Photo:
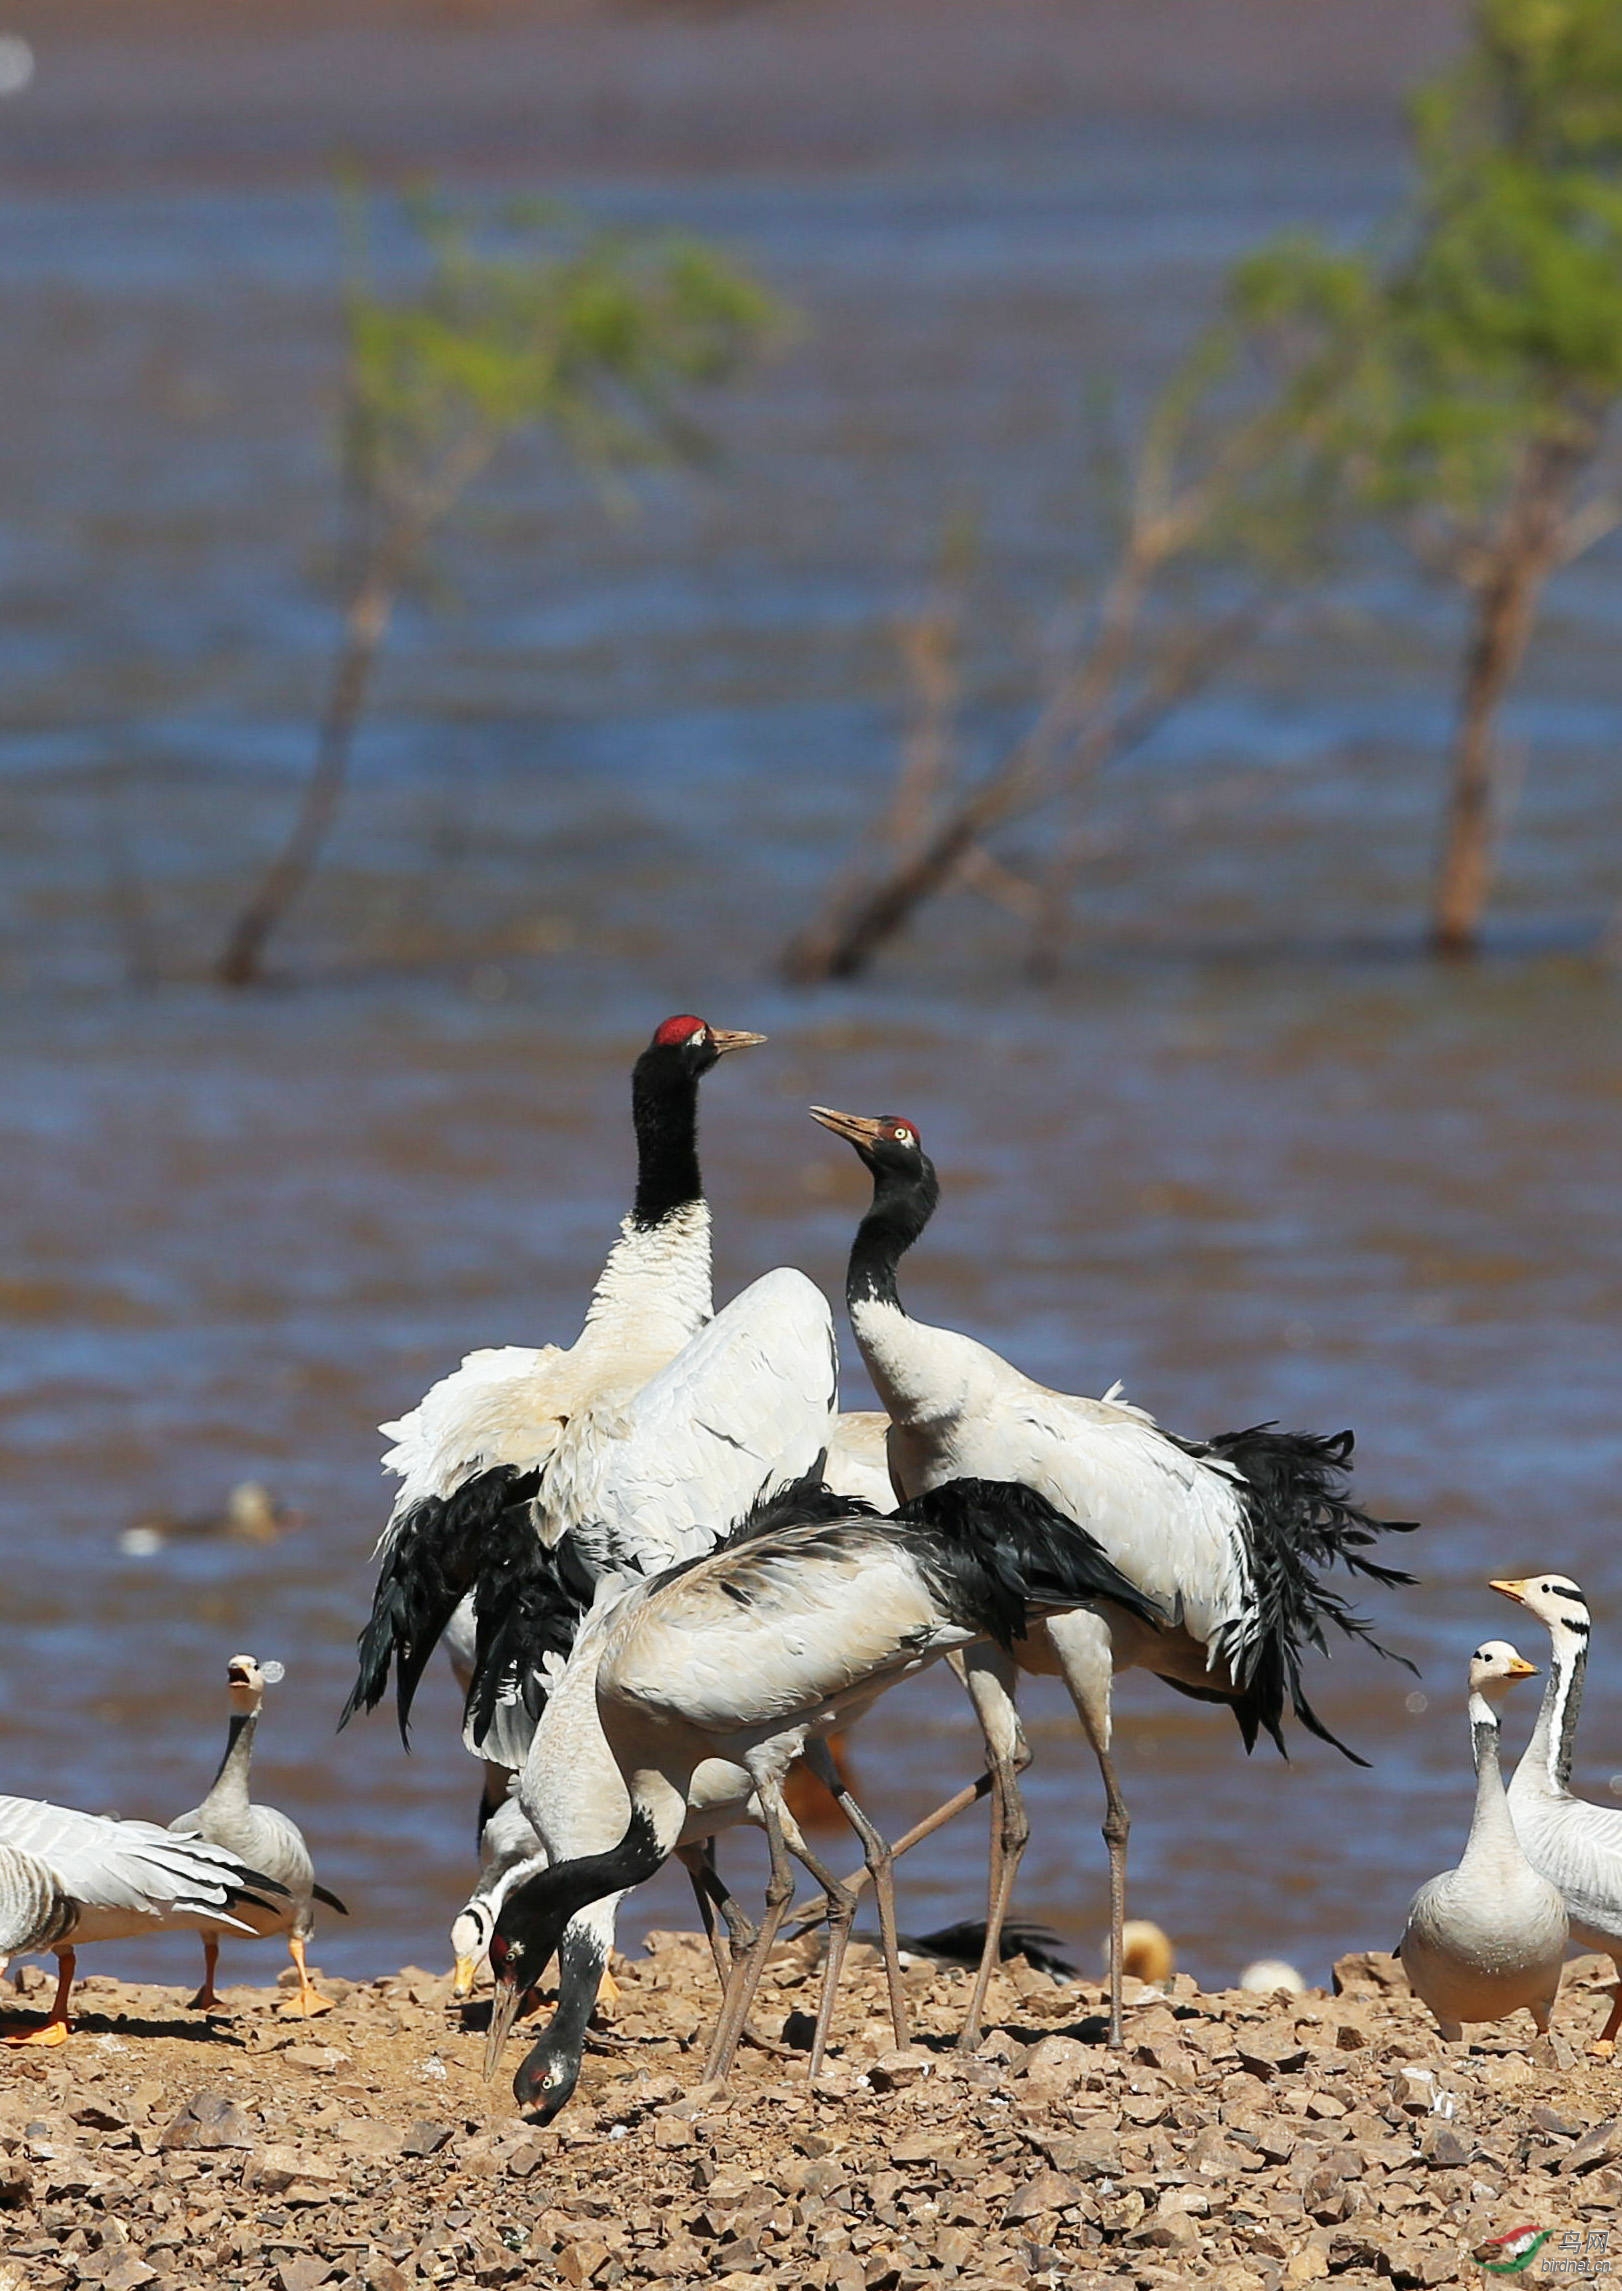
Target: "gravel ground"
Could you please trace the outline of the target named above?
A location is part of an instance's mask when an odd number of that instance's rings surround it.
[[[584,2286],[703,2281],[729,2291],[923,2291],[926,2285],[1216,2284],[1223,2291],[1282,2291],[1330,2277],[1348,2285],[1478,2283],[1473,2248],[1528,2221],[1556,2230],[1544,2252],[1602,2254],[1622,2193],[1622,2065],[1595,2065],[1579,2049],[1601,2024],[1603,1959],[1570,1967],[1554,2039],[1538,2045],[1524,2021],[1447,2049],[1383,1955],[1342,1959],[1334,1995],[1201,1994],[1181,1975],[1166,1993],[1129,1984],[1128,2046],[1118,2057],[1103,2049],[1099,1990],[1011,1965],[992,1988],[991,2033],[972,2058],[948,2050],[968,1976],[919,1962],[908,1971],[915,2047],[894,2053],[873,1952],[856,1949],[827,2071],[808,2089],[802,2060],[746,2047],[730,2092],[696,2084],[702,2041],[715,2007],[713,1973],[697,1936],[658,1934],[642,1959],[617,1961],[623,1994],[588,2053],[578,2095],[557,2126],[540,2130],[517,2115],[506,2081],[481,2083],[483,2007],[452,2008],[448,1977],[408,1971],[366,1984],[324,1983],[337,2007],[314,2023],[285,2019],[285,1994],[232,1990],[233,2020],[201,2026],[170,1991],[87,1977],[76,2038],[62,2051],[16,2050],[0,2061],[0,2291],[236,2286],[242,2291],[403,2290],[420,2282]],[[755,2026],[800,2042],[815,1984],[808,1943],[768,1967]],[[43,2003],[50,1982],[28,1968],[28,2003]]]

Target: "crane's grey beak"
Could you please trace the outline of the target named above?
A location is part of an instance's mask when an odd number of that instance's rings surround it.
[[[865,1117],[813,1105],[809,1110],[812,1118],[831,1133],[857,1146],[876,1142],[882,1136],[883,1122],[880,1117]]]
[[[1517,1603],[1525,1604],[1528,1579],[1489,1579],[1489,1587]]]
[[[769,1039],[761,1033],[738,1030],[727,1030],[711,1027],[709,1032],[718,1056],[749,1047],[763,1044]]]
[[[484,2081],[488,2084],[494,2081],[500,2068],[504,2047],[518,2014],[524,1992],[516,1982],[498,1979],[492,2003],[483,2070]]]

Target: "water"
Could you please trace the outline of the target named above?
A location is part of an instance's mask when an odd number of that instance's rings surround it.
[[[374,1431],[474,1344],[569,1339],[629,1191],[626,1069],[657,1017],[687,1006],[773,1037],[706,1085],[703,1140],[724,1296],[773,1262],[797,1263],[835,1295],[862,1188],[854,1160],[804,1118],[811,1099],[915,1118],[941,1168],[946,1200],[904,1283],[919,1314],[973,1330],[1045,1382],[1127,1392],[1185,1434],[1259,1421],[1358,1431],[1362,1500],[1426,1526],[1407,1551],[1424,1587],[1370,1603],[1424,1682],[1355,1652],[1313,1678],[1323,1714],[1373,1762],[1361,1772],[1314,1743],[1245,1760],[1232,1722],[1135,1678],[1119,1694],[1134,1896],[1213,1982],[1265,1952],[1321,1977],[1341,1949],[1391,1943],[1412,1886],[1447,1859],[1469,1816],[1462,1659],[1480,1637],[1517,1629],[1484,1578],[1558,1564],[1586,1582],[1601,1616],[1581,1786],[1606,1799],[1621,1714],[1604,1629],[1616,1602],[1617,982],[1588,952],[1616,897],[1615,562],[1599,559],[1566,583],[1513,718],[1532,754],[1488,962],[1437,973],[1415,954],[1447,689],[1447,606],[1388,572],[1350,620],[1298,633],[1250,665],[1100,798],[1112,846],[1088,880],[1070,968],[1050,991],[1024,986],[1008,919],[961,900],[940,907],[858,990],[789,996],[769,969],[890,772],[902,699],[888,624],[916,595],[950,515],[978,522],[972,737],[991,742],[1016,710],[1036,614],[1072,565],[1087,506],[1079,448],[1088,375],[1155,371],[1236,249],[1288,222],[1342,229],[1377,211],[1397,180],[1388,120],[1269,111],[1021,137],[999,116],[980,144],[597,168],[576,187],[604,213],[686,220],[743,248],[812,325],[729,412],[720,474],[654,484],[642,516],[616,525],[555,467],[519,461],[461,525],[392,648],[331,865],[282,946],[283,983],[227,1003],[196,975],[302,767],[331,630],[317,582],[334,524],[327,460],[337,250],[319,164],[268,126],[241,165],[66,162],[46,111],[11,172],[1,344],[0,1121],[8,1228],[0,1367],[0,1728],[6,1788],[162,1818],[196,1802],[222,1742],[222,1669],[238,1648],[287,1663],[262,1734],[259,1789],[302,1821],[353,1921],[323,1920],[316,1959],[350,1974],[447,1959],[444,1928],[469,1879],[474,1781],[437,1671],[407,1760],[381,1716],[333,1739],[386,1498]],[[1032,1694],[1034,1833],[1019,1900],[1092,1957],[1104,1915],[1099,1789],[1061,1693]],[[862,1795],[894,1833],[970,1771],[975,1734],[950,1682],[934,1677],[882,1703],[853,1746]],[[276,1545],[177,1544],[144,1562],[119,1554],[117,1532],[148,1509],[205,1510],[252,1475],[304,1516]],[[982,1847],[964,1826],[906,1865],[902,1916],[914,1931],[975,1909]],[[108,1958],[183,1982],[194,1968],[179,1939]],[[624,1937],[689,1912],[665,1879],[626,1912]],[[511,136],[482,158],[503,189],[536,182]],[[440,133],[478,143],[477,89]],[[752,1841],[727,1841],[728,1871],[759,1872]]]

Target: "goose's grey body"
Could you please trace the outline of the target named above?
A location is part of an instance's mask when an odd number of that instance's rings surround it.
[[[277,1809],[252,1803],[249,1786],[253,1746],[265,1688],[281,1676],[280,1666],[262,1669],[251,1655],[238,1655],[227,1666],[231,1708],[226,1749],[211,1790],[199,1806],[176,1818],[169,1826],[172,1834],[205,1839],[235,1854],[276,1881],[286,1896],[273,1908],[242,1922],[259,1937],[284,1932],[299,1979],[300,2003],[306,2013],[323,2009],[328,2002],[311,1988],[305,1964],[305,1946],[313,1930],[313,1905],[317,1893],[342,1911],[342,1903],[316,1886],[312,1856],[297,1824]],[[203,2010],[218,2007],[213,1985],[221,1927],[204,1927],[205,1980],[194,2002]]]
[[[1446,2040],[1457,2041],[1466,2022],[1496,2021],[1523,2007],[1531,2011],[1540,2033],[1548,2028],[1569,1935],[1565,1905],[1558,1889],[1532,1867],[1515,1832],[1501,1776],[1496,1698],[1516,1679],[1533,1671],[1504,1641],[1479,1648],[1470,1665],[1470,1712],[1477,1785],[1474,1817],[1459,1866],[1428,1881],[1412,1899],[1399,1953],[1411,1986],[1432,2011]]]
[[[1510,1814],[1525,1853],[1535,1868],[1559,1889],[1566,1903],[1572,1941],[1611,1956],[1622,1977],[1622,1808],[1603,1807],[1575,1797],[1569,1788],[1592,1623],[1584,1594],[1569,1576],[1550,1573],[1492,1585],[1542,1620],[1549,1631],[1552,1660],[1534,1734],[1513,1775],[1507,1793]],[[1622,1987],[1618,1988],[1614,2010],[1594,2049],[1609,2054],[1622,2023]]]

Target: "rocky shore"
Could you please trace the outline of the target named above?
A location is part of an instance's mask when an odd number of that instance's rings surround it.
[[[640,1958],[616,1961],[623,1993],[588,2052],[576,2100],[551,2129],[519,2118],[506,2082],[481,2083],[482,2032],[450,2005],[448,1977],[411,1971],[363,1985],[326,1981],[336,2008],[313,2023],[285,2017],[286,1992],[233,1990],[234,2019],[202,2026],[170,1991],[87,1977],[72,2043],[0,2058],[0,2290],[408,2291],[417,2284],[704,2284],[728,2290],[889,2291],[1210,2283],[1221,2291],[1288,2291],[1317,2281],[1425,2286],[1483,2281],[1473,2250],[1524,2224],[1553,2230],[1526,2279],[1622,2270],[1622,2069],[1583,2054],[1605,2011],[1600,1958],[1569,1967],[1554,2039],[1539,2046],[1526,2027],[1483,2031],[1472,2049],[1444,2047],[1388,1957],[1342,1959],[1333,1994],[1203,1994],[1183,1975],[1165,1993],[1132,1985],[1127,2050],[1105,2051],[1098,1989],[1011,1965],[993,1987],[990,2033],[973,2058],[949,2050],[968,1976],[924,1962],[908,1969],[916,2040],[894,2052],[873,1953],[855,1950],[828,2070],[809,2088],[795,2047],[815,1992],[810,1943],[783,1950],[768,1969],[754,2026],[789,2052],[746,2046],[728,2093],[695,2082],[716,1990],[698,1937],[660,1933]],[[29,1967],[27,2003],[42,2003],[49,1981]]]

